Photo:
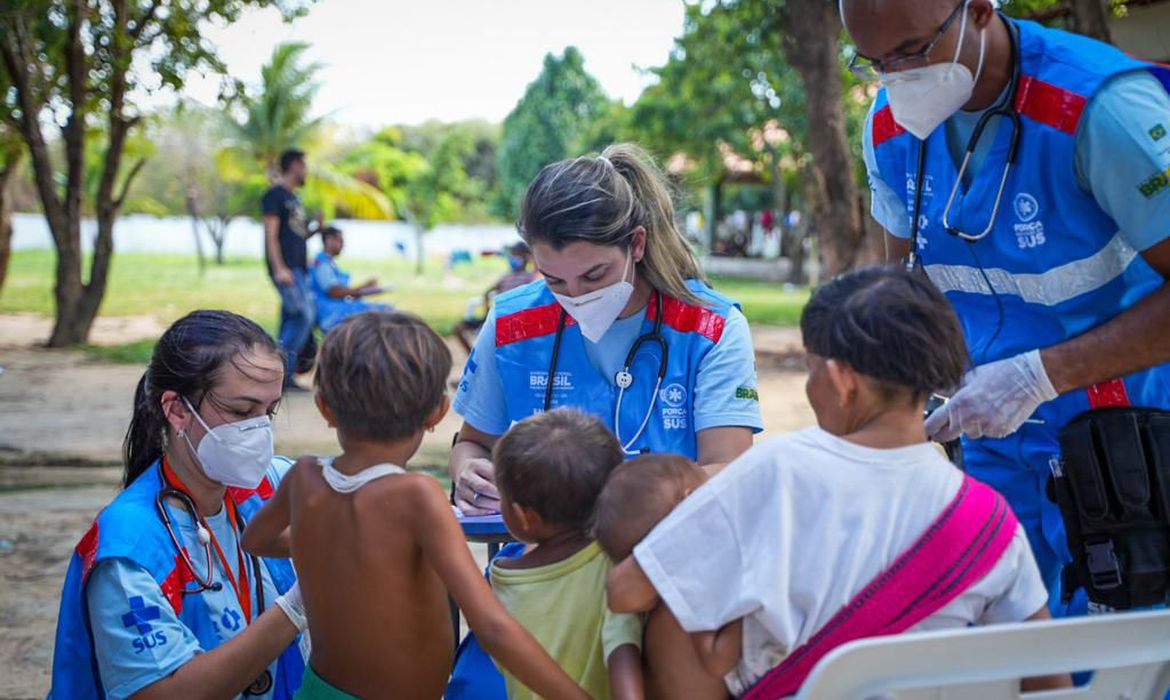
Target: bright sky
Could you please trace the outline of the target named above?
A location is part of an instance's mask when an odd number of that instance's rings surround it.
[[[311,44],[307,59],[323,63],[317,112],[330,114],[335,122],[358,127],[421,122],[431,118],[447,121],[478,117],[500,122],[515,105],[527,84],[537,76],[544,55],[574,44],[584,53],[587,70],[597,78],[609,96],[632,102],[648,82],[638,69],[662,65],[683,22],[683,0],[319,0],[306,17],[286,26],[274,10],[248,12],[234,25],[208,32],[233,75],[251,84],[259,81],[259,69],[278,42],[303,41]],[[218,77],[190,75],[184,93],[202,102],[214,104],[219,83]]]

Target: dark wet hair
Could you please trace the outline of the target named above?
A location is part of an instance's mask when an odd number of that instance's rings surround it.
[[[305,157],[305,152],[295,148],[291,148],[282,152],[279,159],[279,165],[281,173],[285,173],[289,171],[294,163],[303,161]]]
[[[900,390],[909,391],[915,400],[958,385],[967,365],[967,349],[959,321],[949,302],[928,280],[900,269],[889,267],[872,267],[841,275],[818,289],[802,313],[801,328],[806,350],[827,359],[843,361],[860,373],[879,382],[890,396]]]
[[[256,322],[231,312],[218,310],[197,310],[180,319],[170,326],[155,345],[150,362],[135,391],[133,415],[123,443],[124,473],[123,485],[127,486],[163,456],[168,426],[161,403],[162,393],[172,391],[187,399],[197,410],[216,383],[224,366],[230,362],[246,373],[247,369],[238,363],[239,356],[254,350],[265,351],[280,356],[280,350],[272,338]]]
[[[400,311],[368,311],[348,318],[326,334],[318,358],[315,386],[332,414],[339,431],[354,437],[386,441],[401,440],[418,434],[443,401],[452,364],[450,351],[442,339],[416,315]]]
[[[633,144],[616,144],[608,147],[599,155],[563,160],[544,167],[526,190],[516,228],[529,246],[541,241],[558,250],[576,241],[628,249],[638,226],[646,230],[645,256],[638,264],[638,270],[657,291],[696,304],[704,304],[685,284],[688,279],[705,279],[696,257],[677,225],[671,189],[664,175],[645,151]]]
[[[624,455],[618,441],[598,418],[574,409],[561,408],[529,417],[511,427],[497,443],[493,452],[496,482],[501,493],[517,504],[533,509],[548,521],[585,531],[589,524],[596,500],[611,471],[623,462]]]
[[[342,230],[334,226],[331,225],[324,227],[321,231],[322,240],[330,238],[339,237],[342,235]]]

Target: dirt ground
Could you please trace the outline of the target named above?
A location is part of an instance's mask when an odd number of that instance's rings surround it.
[[[99,509],[115,495],[120,472],[117,463],[140,367],[99,362],[77,351],[57,351],[36,347],[49,333],[49,323],[40,317],[23,315],[0,315],[0,497],[0,699],[45,697],[61,583],[73,547]],[[814,421],[803,394],[804,375],[798,333],[793,329],[755,329],[761,403],[767,436],[810,425]],[[275,421],[277,450],[285,454],[326,454],[337,451],[335,438],[320,419],[308,393],[289,396]],[[99,319],[93,335],[94,343],[120,343],[159,336],[162,330],[151,318]],[[459,420],[453,413],[425,441],[416,462],[420,466],[443,465]],[[462,364],[463,354],[453,348],[457,366]],[[483,546],[472,546],[481,560]]]

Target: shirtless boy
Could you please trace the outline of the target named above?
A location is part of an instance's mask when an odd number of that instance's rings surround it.
[[[416,453],[425,432],[440,422],[449,406],[445,388],[452,357],[441,339],[417,317],[399,312],[369,312],[351,317],[328,333],[322,346],[315,383],[318,409],[337,434],[343,453],[334,459],[302,457],[243,535],[245,549],[263,556],[293,556],[305,603],[312,642],[311,660],[298,698],[384,698],[432,700],[441,696],[449,673],[453,647],[448,592],[453,596],[486,650],[518,679],[545,698],[588,698],[502,606],[475,564],[441,485],[427,474],[404,473],[402,467]]]

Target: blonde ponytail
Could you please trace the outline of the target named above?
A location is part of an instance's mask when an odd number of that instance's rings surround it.
[[[628,247],[637,228],[642,226],[646,232],[646,251],[638,269],[657,291],[693,304],[705,303],[685,284],[688,279],[706,280],[698,262],[677,225],[671,192],[665,177],[645,151],[633,144],[616,144],[608,147],[598,156],[564,160],[545,167],[528,188],[521,207],[518,230],[527,243],[545,242],[559,249],[577,239],[600,245]]]
[[[705,276],[692,250],[677,225],[673,200],[666,178],[643,149],[633,144],[612,144],[602,152],[601,157],[609,161],[630,187],[633,199],[641,211],[641,224],[646,230],[646,248],[640,269],[653,287],[663,293],[693,303],[700,303],[699,299],[686,285],[686,279],[705,280]]]

